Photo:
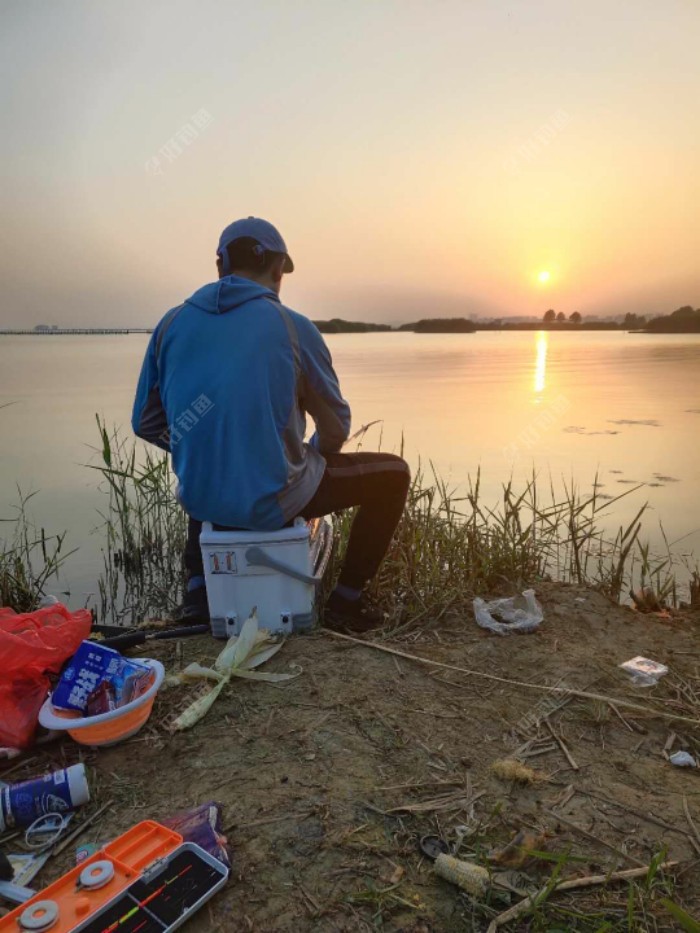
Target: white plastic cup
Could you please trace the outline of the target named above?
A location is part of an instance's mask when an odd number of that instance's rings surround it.
[[[88,802],[90,798],[89,788],[84,764],[80,763],[44,776],[16,784],[9,785],[0,789],[0,834],[9,828],[24,827],[28,826],[44,814],[53,812],[64,813]]]

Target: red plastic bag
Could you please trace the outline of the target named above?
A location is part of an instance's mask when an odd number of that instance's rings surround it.
[[[80,644],[89,636],[92,620],[89,610],[79,610],[72,613],[62,604],[58,603],[30,613],[16,614],[10,609],[0,608],[0,745],[23,748],[31,743],[36,726],[39,711],[49,689],[49,682],[44,672],[58,673],[64,662],[75,653]]]
[[[24,748],[31,744],[36,727],[39,712],[50,688],[48,678],[43,674],[9,680],[0,677],[0,746],[12,748]]]

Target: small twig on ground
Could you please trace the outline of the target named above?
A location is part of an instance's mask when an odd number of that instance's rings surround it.
[[[539,717],[533,722],[531,722],[527,730],[519,733],[526,736],[534,730],[537,731],[541,722],[565,708],[574,699],[574,695],[566,695],[560,700],[552,704],[548,704],[548,712]],[[591,681],[587,685],[586,689],[591,686],[599,680],[601,676],[597,676]]]
[[[294,819],[303,820],[314,814],[314,810],[301,813],[291,813],[282,815],[275,817],[268,817],[243,823],[232,823],[224,828],[224,834],[226,834],[234,829],[245,828],[276,823]]]
[[[677,737],[675,732],[670,732],[664,747],[663,752],[664,757],[668,760],[669,758],[669,754],[675,742]]]
[[[560,748],[573,770],[578,771],[579,767],[573,757],[570,753],[564,741],[554,730],[548,718],[544,718],[544,723],[553,738]]]
[[[22,758],[14,765],[7,769],[0,770],[0,778],[4,781],[12,774],[23,768],[34,764],[39,759],[36,757]]]
[[[642,732],[646,734],[647,730],[635,723],[633,724],[624,718],[614,703],[610,702],[609,705],[610,707],[620,720],[630,732]]]
[[[261,734],[265,737],[268,737],[270,727],[277,712],[275,709],[272,709],[269,714],[267,719],[261,730]]]
[[[439,676],[442,671],[436,670],[426,672],[426,675],[432,678],[438,684],[451,686],[464,692],[470,689],[470,685],[468,684],[458,683],[444,678],[444,676]],[[480,691],[480,699],[488,695]],[[471,689],[477,689],[475,686]]]
[[[391,816],[392,814],[388,811],[381,809],[366,801],[363,801],[362,804],[363,807],[368,810],[382,816]]]
[[[332,709],[326,713],[321,717],[309,726],[302,734],[301,738],[305,740],[309,738],[313,732],[315,732],[322,724],[328,720],[333,713]]]
[[[113,801],[109,800],[93,814],[85,820],[77,827],[65,837],[61,839],[51,852],[52,857],[60,854],[66,847],[83,833],[88,828],[96,822],[105,812],[112,805]]]
[[[464,718],[458,714],[449,715],[442,713],[438,713],[433,710],[427,710],[416,708],[406,708],[406,711],[429,715],[434,718],[449,720],[461,720]]]
[[[441,810],[466,809],[487,793],[483,791],[469,797],[463,792],[442,795],[432,799],[415,803],[411,802],[390,808],[384,812],[390,815],[401,812],[436,812]]]
[[[528,751],[532,746],[536,744],[537,740],[530,738],[528,740],[512,752],[512,757],[515,758],[520,759],[525,756]]]
[[[575,795],[577,791],[574,786],[570,784],[565,789],[558,799],[551,804],[551,808],[565,806]]]
[[[496,917],[489,925],[486,933],[495,933],[499,927],[528,913],[536,907],[540,899],[552,893],[596,886],[604,885],[612,881],[625,880],[642,877],[649,872],[649,865],[637,868],[613,872],[606,875],[593,875],[556,883],[552,889],[547,884],[536,894],[531,897],[527,897]],[[679,861],[667,861],[658,866],[658,871],[667,870],[678,865]]]
[[[414,789],[423,787],[448,786],[461,786],[465,781],[461,778],[438,780],[434,781],[408,782],[400,784],[380,786],[375,789],[379,790],[383,790]]]
[[[645,863],[631,855],[622,851],[612,844],[604,840],[585,829],[569,819],[544,807],[542,811],[590,840],[602,846],[607,848],[624,860],[629,861],[638,866],[641,866]]]
[[[442,763],[438,761],[429,761],[426,766],[435,770],[439,770],[445,772],[448,770],[447,766]]]
[[[686,795],[684,793],[683,798],[683,806],[685,815],[688,823],[697,843],[700,845],[700,836],[690,813],[689,807]]]
[[[557,744],[553,742],[537,747],[517,757],[521,760],[526,760],[546,754],[557,750]]]
[[[313,912],[317,917],[321,915],[322,909],[318,902],[313,896],[300,885],[298,885],[299,890],[305,899],[306,899],[313,909]]]
[[[682,829],[656,817],[617,801],[594,793],[588,790],[577,789],[577,793],[584,795],[616,807],[625,811],[646,821],[653,823],[670,831],[678,833],[691,840],[698,852],[697,845],[692,834],[686,830]]]
[[[511,757],[521,761],[554,751],[557,747],[556,743],[550,742],[548,738],[536,739],[531,739],[512,752]]]

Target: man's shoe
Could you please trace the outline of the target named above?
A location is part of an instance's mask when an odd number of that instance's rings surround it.
[[[203,585],[190,591],[186,592],[177,619],[182,625],[208,624],[210,620],[206,589]]]
[[[324,616],[324,623],[325,627],[350,634],[362,634],[374,630],[383,626],[385,622],[384,613],[369,603],[364,594],[355,600],[347,599],[334,591],[330,596],[326,604]]]

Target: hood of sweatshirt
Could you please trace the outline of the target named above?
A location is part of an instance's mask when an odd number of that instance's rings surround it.
[[[205,285],[199,289],[185,302],[209,313],[218,314],[230,311],[250,301],[264,297],[279,303],[279,297],[274,291],[247,278],[231,275]]]

